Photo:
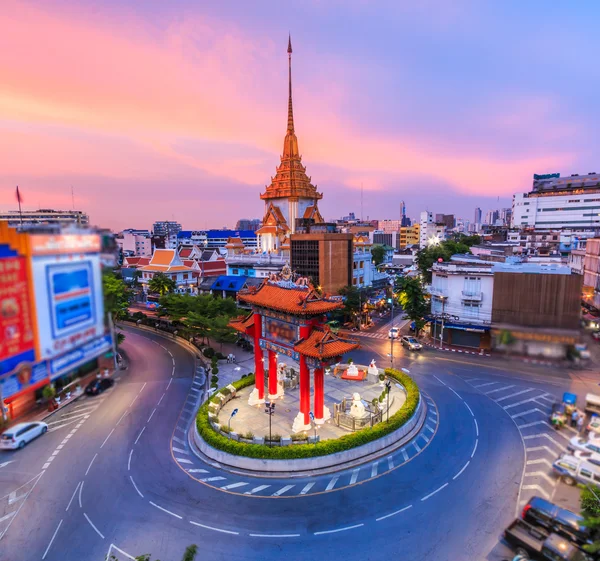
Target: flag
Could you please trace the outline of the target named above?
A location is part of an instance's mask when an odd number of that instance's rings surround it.
[[[19,204],[20,204],[24,201],[23,200],[20,194],[19,188],[17,185],[16,190],[16,198]]]

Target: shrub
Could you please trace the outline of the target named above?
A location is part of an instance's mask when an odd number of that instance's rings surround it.
[[[43,388],[42,393],[43,397],[47,400],[53,399],[56,394],[56,391],[53,385],[49,384]]]
[[[250,431],[247,431],[247,432],[243,434],[243,438],[250,440],[252,440],[254,438],[254,434]]]
[[[384,381],[385,377],[386,376],[382,373],[380,373],[379,376],[378,375],[380,381]]]
[[[212,374],[216,376],[219,372],[219,370],[217,366],[213,366],[212,369]]]
[[[208,420],[208,403],[217,401],[214,396],[204,403],[198,411],[196,422],[198,431],[201,436],[210,446],[228,453],[246,457],[266,459],[294,459],[316,457],[344,451],[359,446],[363,445],[388,435],[405,424],[414,414],[420,399],[419,389],[415,382],[407,375],[400,371],[386,369],[386,375],[398,382],[403,386],[407,394],[406,401],[398,411],[391,415],[388,422],[383,422],[356,432],[347,434],[335,440],[320,441],[315,444],[299,444],[289,447],[269,447],[262,445],[240,442],[231,440],[214,430]],[[238,390],[254,384],[254,376],[248,376],[232,384]],[[301,439],[299,435],[292,435],[292,440],[296,442]]]
[[[215,355],[215,350],[211,347],[205,347],[202,352],[205,357],[210,359],[211,358]]]
[[[226,358],[227,357],[220,352],[216,352],[216,359],[221,360],[225,360]]]
[[[230,432],[230,429],[228,425],[226,424],[221,424],[220,427],[221,431],[227,434]]]
[[[211,383],[217,384],[218,382],[218,375],[217,377],[214,373],[211,378]]]
[[[272,434],[270,438],[268,439],[272,442],[281,442],[281,435],[277,434]]]
[[[220,391],[223,395],[227,396],[231,394],[231,390],[229,388],[225,387],[226,388],[222,388]]]
[[[349,365],[353,363],[353,359],[351,358],[349,358],[347,362]]]
[[[296,433],[291,435],[291,438],[292,442],[296,442],[300,441],[307,440],[308,437],[306,432],[302,432],[300,433]]]

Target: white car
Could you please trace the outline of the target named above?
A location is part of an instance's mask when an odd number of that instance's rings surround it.
[[[399,328],[395,327],[393,327],[389,330],[388,337],[388,338],[393,339],[397,339],[399,336],[400,332]]]
[[[587,429],[590,433],[594,433],[593,434],[592,438],[600,438],[600,417],[597,415],[592,415],[592,416],[588,425],[587,424]]]
[[[401,344],[405,347],[412,351],[418,350],[422,350],[422,346],[415,337],[409,336],[403,336],[401,339]]]
[[[46,433],[48,429],[48,425],[43,422],[27,422],[25,423],[20,423],[3,432],[0,438],[0,449],[13,450],[22,448],[29,442],[41,435]]]
[[[600,439],[593,436],[596,433],[591,433],[590,438],[588,439],[576,436],[571,439],[567,449],[572,452],[577,451],[589,452],[593,453],[600,454]]]

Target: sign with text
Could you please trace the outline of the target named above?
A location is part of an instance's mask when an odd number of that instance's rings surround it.
[[[290,347],[293,347],[294,343],[299,339],[297,332],[297,327],[293,324],[277,319],[269,317],[264,317],[263,322],[264,338],[276,343]]]
[[[14,373],[0,379],[0,387],[3,399],[7,399],[27,390],[32,390],[48,383],[48,375],[46,363],[42,362],[37,364],[25,363],[20,364]]]
[[[83,253],[99,253],[101,249],[101,241],[100,236],[93,234],[66,234],[62,235],[35,235],[31,236],[31,250],[33,255],[49,255]]]

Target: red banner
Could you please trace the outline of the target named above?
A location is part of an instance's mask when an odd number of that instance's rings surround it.
[[[21,257],[0,258],[0,362],[8,358],[34,349],[34,336],[32,322],[32,312],[28,288],[26,259]]]

